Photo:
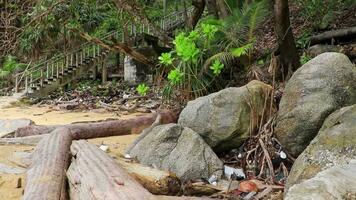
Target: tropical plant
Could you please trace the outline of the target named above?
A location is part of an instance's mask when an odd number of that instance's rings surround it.
[[[142,83],[143,84],[139,84],[136,89],[137,92],[142,96],[148,95],[147,94],[149,90],[149,88],[146,84]]]

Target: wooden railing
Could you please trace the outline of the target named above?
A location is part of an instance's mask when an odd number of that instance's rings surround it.
[[[42,87],[46,81],[51,81],[65,75],[65,71],[74,66],[78,67],[84,65],[87,59],[94,58],[100,55],[103,50],[99,45],[89,42],[82,45],[76,49],[72,51],[62,54],[53,57],[53,58],[40,62],[36,64],[30,64],[30,67],[24,71],[20,73],[14,75],[15,89],[15,94],[21,90],[29,91],[29,88],[38,87]],[[184,11],[179,11],[166,16],[158,24],[163,31],[166,31],[174,29],[181,24],[185,23]],[[153,34],[150,27],[142,24],[138,25],[136,24],[132,24],[129,29],[130,37],[134,37],[140,34],[146,33],[147,34]],[[123,39],[123,35],[117,31],[112,31],[99,38],[103,40],[115,37],[118,40]],[[187,14],[190,15],[192,11],[192,8],[189,8]]]

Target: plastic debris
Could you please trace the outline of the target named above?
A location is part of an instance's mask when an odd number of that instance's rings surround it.
[[[108,152],[109,148],[110,147],[106,145],[102,145],[99,147],[102,151],[107,152]]]
[[[212,175],[208,180],[208,182],[212,185],[217,186],[218,177],[216,175]]]
[[[246,176],[242,169],[239,169],[227,166],[224,166],[224,173],[226,178],[231,179],[242,180],[246,178]]]

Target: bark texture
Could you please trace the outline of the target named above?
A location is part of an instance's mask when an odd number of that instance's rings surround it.
[[[69,182],[71,199],[76,200],[86,200],[90,199],[103,200],[115,200],[122,199],[139,200],[152,199],[153,195],[150,193],[125,171],[117,165],[115,161],[104,152],[94,145],[82,140],[78,141],[75,141],[71,147],[72,158],[72,162],[67,172]]]
[[[69,165],[70,160],[69,152],[72,141],[70,130],[66,128],[58,128],[39,142],[33,156],[31,166],[27,172],[26,185],[24,192],[23,200],[67,200],[68,198],[66,183],[66,175],[65,171]]]
[[[118,120],[99,122],[94,123],[72,124],[68,125],[46,126],[31,125],[18,129],[15,134],[16,137],[21,137],[33,135],[39,135],[48,133],[59,127],[64,127],[70,129],[73,139],[77,140],[82,139],[88,139],[102,137],[116,136],[120,135],[137,134],[146,128],[150,126],[156,119],[158,115],[161,115],[161,123],[163,124],[176,122],[179,116],[179,112],[171,111],[160,111],[162,112],[149,114],[146,115],[124,120]]]
[[[330,41],[333,39],[353,37],[354,39],[356,36],[356,26],[354,27],[353,27],[337,30],[328,31],[311,37],[310,40],[311,45],[316,44],[323,42]]]
[[[205,7],[205,0],[193,0],[192,5],[194,6],[193,13],[190,19],[190,27],[192,30],[196,26],[204,11]]]
[[[291,75],[300,65],[299,58],[292,30],[290,23],[290,19],[289,10],[288,0],[274,0],[274,7],[275,29],[275,33],[277,38],[278,46],[277,56],[278,56],[280,62],[280,66],[276,68],[277,78],[280,79],[285,79]]]

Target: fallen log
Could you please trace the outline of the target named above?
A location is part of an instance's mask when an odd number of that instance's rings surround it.
[[[146,189],[153,194],[158,195],[175,195],[179,194],[181,187],[181,183],[179,179],[176,175],[169,172],[156,169],[137,163],[129,162],[125,160],[121,159],[117,159],[116,162],[142,185]]]
[[[26,185],[24,192],[23,200],[67,200],[68,196],[66,186],[66,175],[65,171],[69,165],[70,160],[69,151],[72,140],[70,130],[66,128],[58,128],[41,140],[38,144],[32,158],[31,166],[27,172]]]
[[[64,125],[48,126],[44,126],[32,125],[17,129],[14,137],[22,137],[34,135],[39,135],[48,133],[59,127],[64,127],[70,129],[74,140],[85,139],[123,135],[132,134],[138,134],[143,130],[151,125],[156,119],[158,115],[161,115],[161,123],[163,124],[176,122],[179,116],[179,112],[171,111],[162,111],[158,113],[154,113],[129,119],[123,120],[116,120],[108,121],[93,123],[84,123]]]
[[[320,43],[328,40],[340,38],[346,38],[350,37],[351,38],[355,36],[356,36],[356,27],[351,27],[349,28],[348,28],[337,30],[328,31],[311,37],[310,40],[310,44],[312,45]]]
[[[71,148],[72,158],[72,162],[67,172],[70,190],[70,198],[74,200],[85,200],[87,199],[106,200],[129,199],[136,200],[154,199],[154,196],[149,192],[124,170],[118,166],[116,162],[104,152],[94,145],[82,140],[73,142]]]
[[[42,135],[37,135],[24,137],[14,138],[1,138],[0,141],[0,145],[29,145],[36,146],[39,142],[41,140],[46,136],[48,135],[46,134]]]

